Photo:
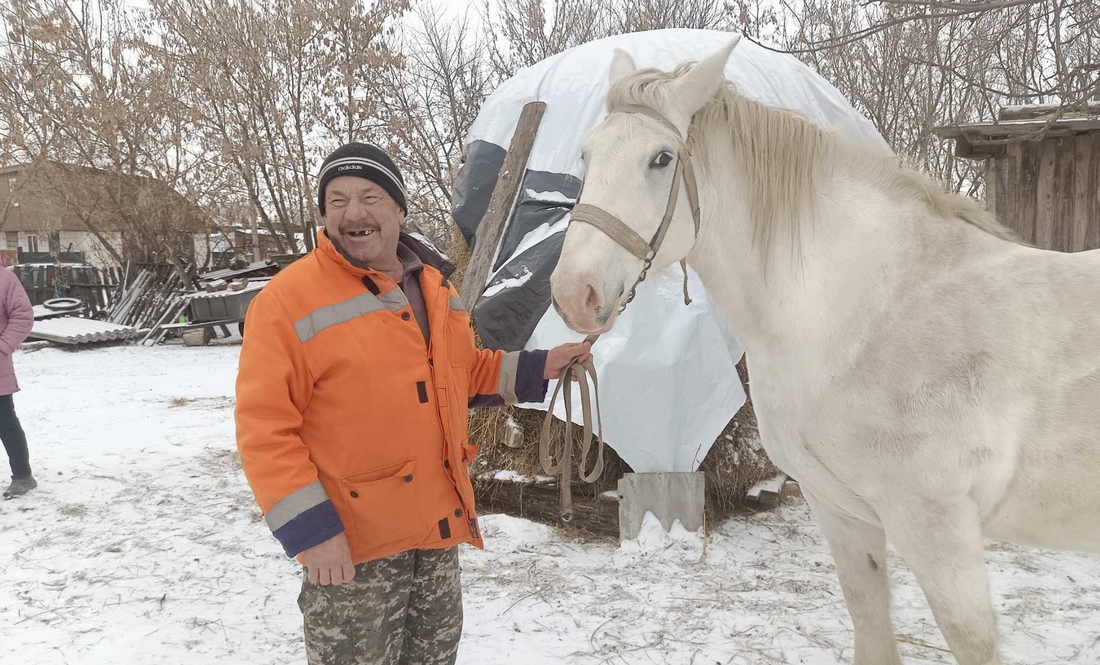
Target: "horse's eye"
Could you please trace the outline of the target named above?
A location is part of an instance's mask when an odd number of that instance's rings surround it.
[[[671,162],[673,158],[672,154],[667,151],[661,151],[654,159],[651,163],[651,166],[661,168],[668,166]]]

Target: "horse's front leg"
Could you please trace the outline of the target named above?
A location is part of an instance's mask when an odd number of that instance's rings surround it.
[[[853,621],[855,633],[855,665],[902,665],[891,620],[889,579],[886,562],[886,539],[883,529],[841,515],[816,500],[811,492],[804,487],[803,492],[821,525],[833,556],[848,610]]]
[[[997,630],[985,566],[980,518],[977,507],[967,495],[933,498],[899,489],[895,496],[907,498],[888,508],[891,514],[882,516],[890,541],[913,571],[929,603],[936,621],[959,665],[1000,665],[997,647]]]

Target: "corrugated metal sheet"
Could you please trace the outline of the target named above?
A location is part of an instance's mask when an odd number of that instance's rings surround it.
[[[59,343],[70,344],[124,340],[136,336],[138,332],[135,328],[96,320],[74,317],[62,317],[43,320],[35,320],[30,337]]]

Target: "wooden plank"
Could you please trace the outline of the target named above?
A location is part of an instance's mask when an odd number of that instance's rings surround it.
[[[476,502],[481,514],[502,513],[570,530],[617,539],[620,535],[618,501],[609,501],[590,496],[591,486],[573,485],[573,519],[565,524],[561,519],[560,493],[556,483],[548,484],[528,483],[486,478],[479,478],[474,482]]]
[[[998,221],[1002,222],[1011,215],[1012,210],[1009,201],[1009,195],[1011,188],[1008,184],[1009,163],[1015,158],[1007,156],[990,160],[990,166],[987,172],[987,188],[991,182],[994,186],[988,195],[990,211]]]
[[[1071,252],[1072,211],[1073,201],[1074,141],[1072,137],[1053,140],[1055,153],[1053,209],[1051,219],[1052,231],[1051,248],[1062,252]]]
[[[462,301],[467,311],[472,312],[483,291],[507,220],[510,216],[534,141],[546,107],[545,102],[530,102],[524,106],[494,188],[487,210],[476,231],[473,252],[463,280]]]
[[[1087,188],[1090,194],[1088,205],[1088,212],[1087,217],[1089,225],[1085,235],[1085,250],[1100,249],[1100,132],[1095,132],[1090,135],[1091,153],[1089,160],[1089,174]]]
[[[1000,109],[997,118],[1002,121],[1009,120],[1034,119],[1048,117],[1061,108],[1061,104],[1036,104],[1030,105],[1005,106]],[[1100,101],[1091,101],[1081,105],[1072,105],[1064,112],[1068,115],[1087,113],[1100,113]]]
[[[771,497],[777,500],[781,493],[783,484],[788,480],[788,476],[782,473],[774,477],[757,483],[747,491],[746,496],[749,500],[757,501]]]
[[[1049,125],[1047,120],[1020,120],[1018,121],[1008,121],[995,124],[965,124],[957,126],[957,133],[965,134],[969,142],[975,146],[980,144],[981,137],[1001,136],[1010,137],[1021,137],[1039,132]],[[1100,129],[1100,119],[1084,118],[1062,118],[1049,126],[1047,135],[1056,131],[1065,131],[1086,132]]]
[[[986,207],[991,214],[996,217],[998,191],[1000,191],[997,181],[999,175],[1002,171],[1002,160],[992,158],[985,161],[985,169]]]
[[[1005,174],[1003,192],[1004,190],[1005,211],[999,214],[998,220],[1020,235],[1020,211],[1019,207],[1020,199],[1020,170],[1021,150],[1018,144],[1007,146],[1008,152],[1004,161]]]
[[[1039,248],[1053,249],[1053,224],[1055,185],[1055,170],[1056,166],[1055,151],[1055,141],[1045,140],[1039,145],[1036,179],[1035,243]]]
[[[1029,144],[1020,143],[1019,148],[1019,159],[1015,192],[1017,199],[1016,214],[1017,232],[1020,238],[1026,243],[1033,244],[1035,240],[1035,189],[1037,169],[1034,144]]]

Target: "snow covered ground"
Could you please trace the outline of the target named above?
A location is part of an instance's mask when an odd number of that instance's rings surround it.
[[[0,662],[6,665],[187,663],[304,665],[298,608],[299,568],[284,556],[264,524],[241,473],[234,446],[233,390],[239,346],[192,347],[112,348],[71,353],[51,348],[17,354],[16,365],[23,391],[15,396],[17,409],[27,432],[40,488],[27,498],[0,503]],[[631,544],[581,543],[561,538],[549,527],[505,516],[485,516],[486,552],[464,547],[465,631],[459,664],[643,663],[828,665],[851,662],[851,627],[823,538],[804,504],[792,504],[776,512],[735,519],[713,527],[705,544],[699,534],[651,529]],[[992,545],[988,555],[1007,664],[1100,663],[1100,558]],[[953,663],[911,574],[894,558],[896,621],[908,664]]]

